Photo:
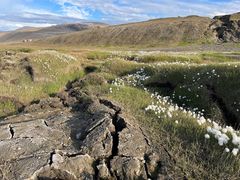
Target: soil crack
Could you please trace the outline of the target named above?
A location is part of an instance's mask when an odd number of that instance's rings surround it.
[[[13,127],[12,127],[10,123],[9,127],[9,131],[11,135],[11,139],[15,137],[14,136],[15,132]]]
[[[107,166],[110,171],[111,175],[111,176],[115,177],[114,176],[118,179],[117,174],[111,170],[111,161],[114,157],[120,155],[118,154],[119,138],[119,134],[123,129],[127,127],[125,120],[121,117],[119,115],[121,112],[121,108],[117,106],[114,105],[111,101],[105,100],[100,100],[99,102],[109,108],[114,110],[115,112],[115,114],[110,116],[112,117],[112,124],[114,125],[115,129],[115,131],[111,133],[112,139],[112,149],[111,154],[107,159],[106,157]]]
[[[231,126],[235,128],[236,129],[238,128],[240,124],[238,120],[238,117],[232,112],[228,109],[226,104],[223,99],[223,98],[218,95],[215,89],[215,87],[208,84],[206,84],[207,88],[210,93],[210,96],[214,103],[215,101],[217,105],[221,111],[224,117],[224,120],[226,124]]]
[[[56,154],[55,150],[53,150],[50,154],[49,163],[47,163],[51,166],[53,163],[53,158],[54,154]]]

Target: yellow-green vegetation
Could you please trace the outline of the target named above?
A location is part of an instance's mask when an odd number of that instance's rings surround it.
[[[111,57],[113,55],[111,53],[102,51],[91,51],[87,53],[87,59],[92,60],[105,60]]]
[[[239,58],[238,53],[221,53],[207,52],[205,53],[194,53],[190,54],[182,53],[169,54],[165,53],[149,55],[135,55],[135,59],[139,61],[139,62],[148,63],[153,63],[168,62],[172,62],[195,63],[199,64],[204,63],[212,63],[231,62],[235,62],[239,61]]]
[[[77,59],[73,56],[52,50],[30,50],[23,48],[19,50],[12,50],[7,53],[10,55],[6,55],[6,51],[2,51],[1,56],[1,69],[0,91],[1,97],[10,97],[15,99],[23,103],[23,104],[27,104],[34,100],[42,98],[58,92],[65,87],[68,81],[80,78],[84,75],[84,71],[82,67],[82,63],[81,59]],[[5,112],[3,110],[6,105],[1,106],[1,112]],[[5,114],[3,113],[0,115],[2,116]]]
[[[18,110],[15,104],[12,100],[8,99],[7,99],[3,101],[1,99],[0,104],[0,117],[13,114],[14,113]]]

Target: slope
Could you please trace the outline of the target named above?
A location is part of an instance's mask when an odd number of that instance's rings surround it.
[[[98,27],[105,26],[105,24],[97,23],[86,23],[80,24],[82,23],[79,23],[75,24],[67,24],[52,26],[44,28],[23,28],[7,33],[6,33],[1,36],[1,33],[0,36],[0,42],[17,42],[29,39],[33,39],[33,40],[45,38],[72,32],[81,31],[87,29],[92,28],[96,26]]]
[[[121,25],[110,26],[102,28],[94,28],[86,31],[78,32],[56,37],[47,40],[48,43],[61,44],[96,45],[119,46],[127,45],[150,46],[160,45],[177,44],[181,44],[197,42],[203,42],[215,40],[212,35],[212,31],[208,28],[212,20],[206,17],[192,16],[188,17],[183,17],[160,19],[152,20],[138,23],[134,23]]]

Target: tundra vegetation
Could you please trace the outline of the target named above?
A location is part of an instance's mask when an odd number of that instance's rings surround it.
[[[135,117],[136,121],[146,130],[155,147],[164,146],[175,163],[171,171],[191,179],[237,179],[240,174],[240,134],[239,130],[240,124],[240,98],[239,93],[240,85],[239,81],[240,73],[239,52],[223,53],[216,52],[166,53],[155,51],[125,51],[90,49],[72,50],[59,47],[45,49],[41,47],[25,48],[12,47],[7,49],[2,49],[0,55],[0,92],[1,96],[0,103],[0,116],[3,117],[20,112],[22,107],[47,96],[53,96],[65,88],[67,83],[82,77],[88,77],[83,87],[88,93],[118,102],[128,113]],[[106,79],[107,83],[100,83]]]

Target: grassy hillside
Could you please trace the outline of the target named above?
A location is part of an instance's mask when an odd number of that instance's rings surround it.
[[[46,41],[48,42],[56,44],[86,45],[105,46],[147,46],[149,47],[162,45],[166,46],[173,45],[185,45],[189,43],[198,43],[209,42],[213,41],[211,32],[208,28],[211,21],[210,18],[194,16],[188,16],[190,17],[169,18],[152,20],[144,22],[128,24],[105,27],[106,28],[96,28],[80,32],[65,35],[49,39]]]
[[[0,33],[0,42],[21,42],[22,40],[33,39],[33,40],[45,38],[68,33],[85,30],[90,28],[99,27],[105,26],[105,24],[97,23],[88,23],[84,24],[67,24],[59,25],[43,28],[33,28],[29,27],[18,29],[18,30],[3,34],[2,37]]]

